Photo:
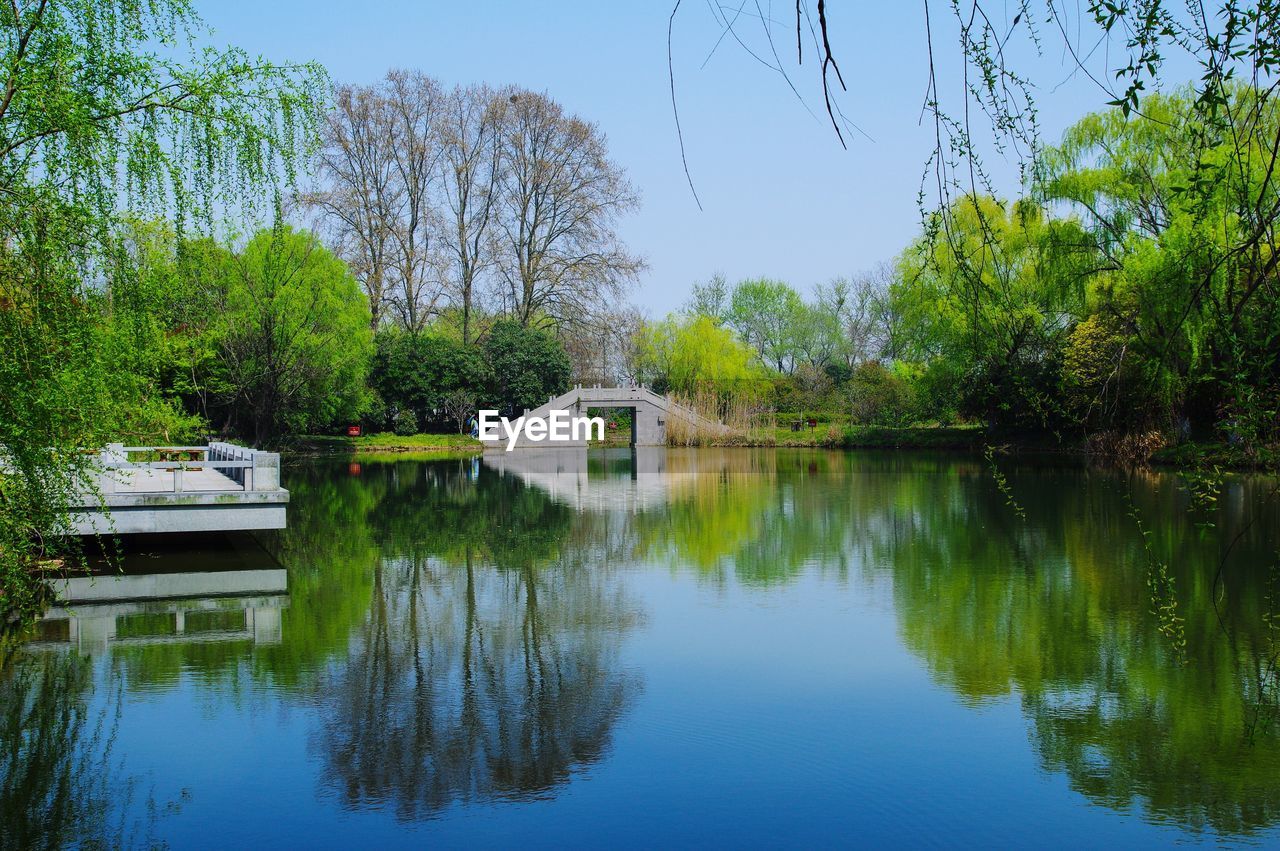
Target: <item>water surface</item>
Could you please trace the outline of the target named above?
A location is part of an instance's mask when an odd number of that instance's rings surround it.
[[[1280,835],[1280,730],[1276,724],[1280,521],[1272,480],[1233,476],[1206,502],[1178,474],[1104,471],[1051,461],[1000,461],[1003,490],[983,459],[951,455],[734,450],[506,454],[487,460],[305,462],[286,469],[290,528],[276,535],[130,542],[129,573],[228,572],[227,596],[122,602],[53,612],[0,675],[0,830],[5,844],[245,845],[462,844],[873,844],[1275,842]]]

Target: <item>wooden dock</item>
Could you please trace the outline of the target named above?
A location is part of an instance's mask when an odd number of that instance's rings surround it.
[[[93,461],[93,480],[71,512],[69,533],[79,535],[284,529],[289,492],[280,486],[278,454],[214,441],[206,446],[160,446],[130,447],[112,443]]]

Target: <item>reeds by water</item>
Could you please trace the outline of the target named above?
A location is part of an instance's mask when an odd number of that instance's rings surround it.
[[[708,387],[682,393],[672,393],[668,398],[673,404],[668,416],[666,432],[668,446],[745,445],[759,443],[751,438],[752,433],[764,430],[772,431],[776,424],[774,412],[748,395],[725,392]],[[681,415],[681,409],[691,412],[692,416]]]

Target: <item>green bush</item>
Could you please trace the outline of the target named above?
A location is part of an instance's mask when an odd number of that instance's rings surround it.
[[[491,383],[488,394],[500,409],[516,411],[535,408],[569,388],[572,366],[562,343],[549,332],[524,327],[512,320],[504,319],[493,323],[483,347],[484,356],[488,364]]]
[[[848,383],[848,391],[853,423],[872,425],[901,426],[909,425],[916,420],[915,392],[909,381],[894,373],[878,362],[865,362],[856,368]]]
[[[383,431],[387,427],[390,411],[388,406],[380,394],[375,391],[371,391],[365,403],[361,416],[361,420],[368,432],[373,433]]]
[[[393,429],[396,435],[403,436],[408,436],[418,433],[419,429],[418,419],[415,413],[411,410],[407,410],[398,411],[393,420]]]
[[[420,429],[432,425],[451,425],[454,418],[444,411],[461,392],[481,397],[490,376],[482,352],[477,348],[429,331],[412,334],[399,329],[383,329],[377,335],[370,384],[389,407],[414,411]]]
[[[1133,352],[1128,333],[1120,320],[1106,315],[1093,315],[1078,323],[1066,339],[1060,370],[1060,392],[1063,404],[1072,421],[1090,429],[1118,430],[1123,433],[1140,432],[1164,425],[1164,417],[1170,405],[1160,399],[1160,388]]]

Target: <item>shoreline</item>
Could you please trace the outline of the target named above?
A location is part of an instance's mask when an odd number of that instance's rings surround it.
[[[748,448],[858,450],[924,450],[982,453],[989,445],[1002,455],[1051,454],[1089,460],[1091,456],[1083,443],[1066,443],[1043,437],[990,434],[978,426],[941,427],[937,426],[903,427],[860,426],[844,429],[837,437],[821,427],[799,433],[781,429],[745,435],[741,439],[693,445],[687,448]],[[282,447],[295,457],[349,457],[363,455],[396,456],[421,455],[427,458],[479,455],[484,446],[476,439],[460,434],[419,434],[413,435],[375,434],[357,437],[305,435]],[[1252,456],[1224,443],[1201,442],[1165,447],[1154,452],[1144,466],[1178,469],[1217,467],[1225,471],[1263,473],[1280,471],[1280,447],[1270,447]],[[610,440],[589,448],[626,448],[629,444],[624,440]]]

